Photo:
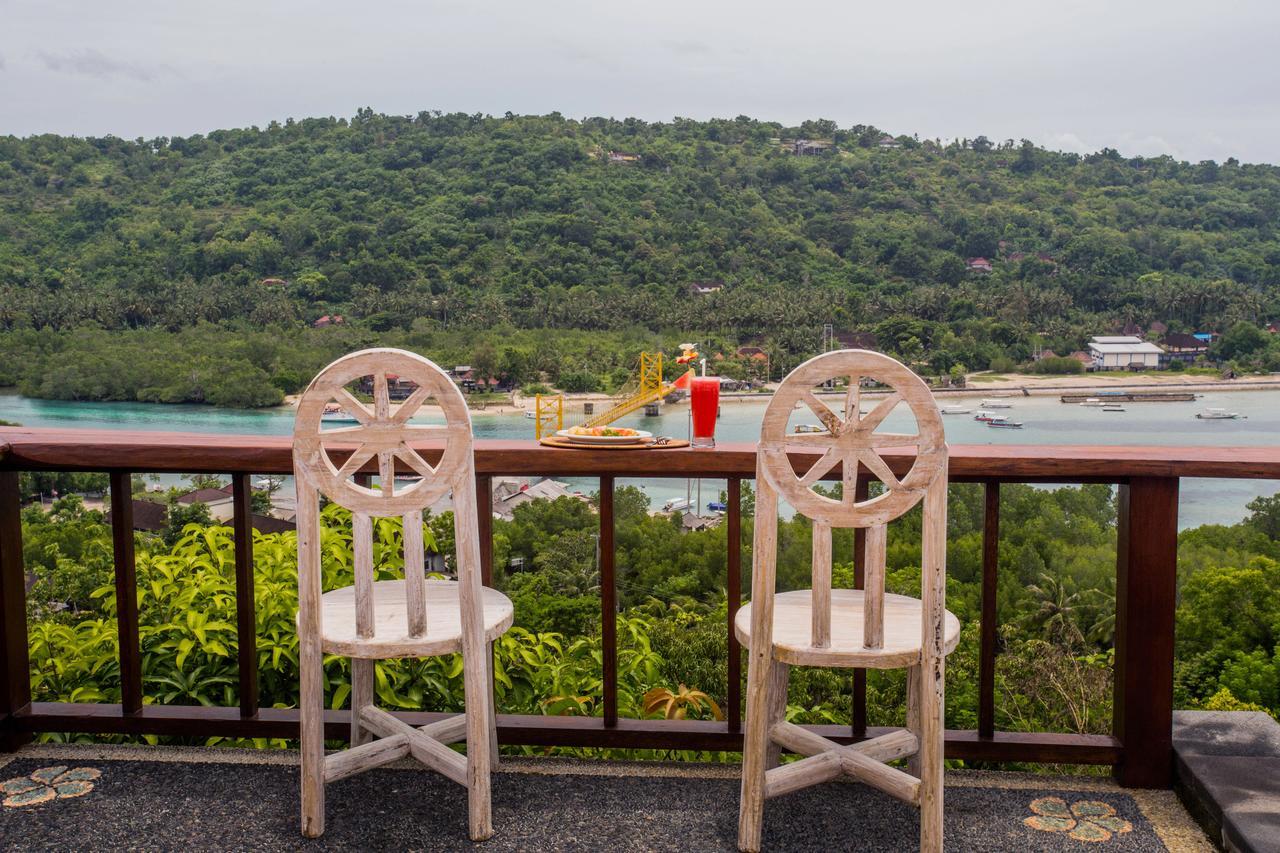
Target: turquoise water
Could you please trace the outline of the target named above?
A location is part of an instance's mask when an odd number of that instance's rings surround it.
[[[1193,403],[1129,403],[1122,414],[1060,403],[1056,396],[1008,398],[1014,408],[1000,412],[1025,423],[1023,430],[994,430],[964,414],[944,417],[948,440],[956,444],[1144,444],[1206,446],[1280,445],[1280,390],[1209,392]],[[39,400],[0,393],[0,418],[27,426],[281,435],[292,432],[293,410],[286,408],[244,411],[208,407],[134,403],[95,403]],[[1255,496],[1275,494],[1280,485],[1270,481],[1183,480],[1180,520],[1183,526],[1233,522],[1246,515],[1245,504]],[[716,436],[723,441],[752,441],[758,438],[760,421],[767,401],[725,399]],[[472,413],[476,438],[533,439],[533,421],[518,414],[500,415]],[[687,406],[667,406],[660,417],[631,416],[620,423],[664,435],[684,437],[688,432]],[[697,496],[697,485],[668,479],[630,483],[643,486],[656,506],[674,497]],[[1207,407],[1221,407],[1247,416],[1237,421],[1196,420],[1195,413]],[[902,406],[886,420],[885,430],[910,431],[913,422]],[[723,481],[702,481],[701,504],[714,500],[725,486]],[[977,406],[981,396],[947,399],[945,403]],[[816,420],[805,410],[793,413],[792,424]],[[596,487],[592,480],[574,481],[585,492]]]

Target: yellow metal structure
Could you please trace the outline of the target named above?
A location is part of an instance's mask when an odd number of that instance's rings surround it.
[[[563,407],[564,399],[562,395],[551,396],[535,395],[535,430],[537,439],[554,434],[564,428]]]
[[[640,358],[639,386],[628,395],[623,397],[607,410],[586,420],[584,426],[592,427],[608,424],[649,404],[665,397],[681,386],[688,387],[688,377],[683,377],[675,382],[667,383],[662,380],[662,354],[642,352]],[[691,367],[687,374],[693,374]]]
[[[606,425],[665,397],[678,388],[688,390],[693,368],[674,382],[663,382],[663,357],[661,353],[641,352],[640,357],[638,384],[627,388],[610,406],[600,413],[586,416],[578,422],[586,428]],[[536,436],[540,439],[545,436],[551,435],[565,427],[564,396],[545,397],[539,394],[536,398]]]

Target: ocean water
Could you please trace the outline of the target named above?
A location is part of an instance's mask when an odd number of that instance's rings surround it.
[[[1106,445],[1145,444],[1179,446],[1275,446],[1280,454],[1280,390],[1206,392],[1193,403],[1128,403],[1123,413],[1061,403],[1057,396],[1007,397],[1013,408],[1000,412],[1025,424],[1022,430],[996,430],[972,419],[972,414],[943,416],[950,444],[1057,444]],[[293,429],[293,410],[286,408],[244,411],[189,405],[47,401],[0,393],[0,418],[33,427],[52,427],[284,435]],[[1280,483],[1269,481],[1189,479],[1182,482],[1180,521],[1183,528],[1208,523],[1233,523],[1248,514],[1244,504],[1255,497],[1280,492]],[[716,438],[728,442],[757,440],[767,399],[723,399]],[[687,495],[702,505],[717,499],[725,481],[654,480],[625,482],[643,487],[655,506]],[[533,422],[519,414],[503,415],[474,412],[472,429],[478,439],[533,439]],[[630,416],[619,423],[675,438],[688,435],[688,407],[666,405],[659,417]],[[884,430],[908,432],[915,426],[905,406],[901,406],[885,421]],[[1207,407],[1220,407],[1243,414],[1241,420],[1213,421],[1196,419],[1195,414]],[[981,392],[971,397],[947,397],[945,404],[977,407]],[[804,409],[793,412],[791,424],[817,421]],[[585,492],[596,488],[593,479],[573,482]],[[863,409],[875,404],[869,397]]]

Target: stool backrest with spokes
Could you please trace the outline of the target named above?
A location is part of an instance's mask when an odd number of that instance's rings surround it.
[[[773,574],[778,502],[780,496],[812,521],[812,643],[819,648],[829,645],[831,628],[832,528],[865,528],[864,571],[864,646],[870,650],[883,646],[884,580],[888,524],[924,500],[922,588],[926,620],[942,617],[945,576],[946,480],[947,448],[940,413],[927,386],[916,374],[890,357],[872,351],[842,350],[811,358],[786,377],[765,412],[759,445],[755,537],[769,539],[769,548],[756,551],[757,569]],[[820,420],[821,432],[789,433],[787,424],[797,403]],[[879,430],[887,418],[902,403],[914,418],[914,433],[894,433]],[[913,449],[916,457],[904,477],[897,476],[881,454],[882,449]],[[834,380],[846,381],[843,399],[835,411],[818,397],[814,389]],[[838,468],[841,476],[841,494],[837,499],[814,491],[814,486]],[[867,380],[889,389],[886,397],[872,399],[868,412],[862,413],[863,382]],[[872,499],[863,497],[859,480],[869,474],[880,481],[884,490]],[[820,453],[816,461],[791,456],[788,452]]]
[[[318,517],[313,511],[318,493],[352,511],[356,635],[365,639],[374,635],[372,519],[379,517],[403,518],[405,595],[410,639],[424,636],[428,630],[422,525],[424,509],[452,492],[460,581],[479,574],[479,556],[471,420],[463,395],[444,371],[422,356],[396,349],[368,349],[336,360],[313,380],[301,397],[295,423],[293,456],[299,487],[299,535],[318,535]],[[409,423],[429,399],[443,410],[445,425]],[[416,387],[392,414],[390,378]],[[443,442],[440,457],[433,466],[410,443]],[[364,379],[373,394],[372,408],[355,397],[348,387]],[[378,487],[363,484],[362,468],[376,459]],[[420,479],[396,480],[397,461]],[[334,414],[356,424],[326,428]],[[317,560],[299,567],[305,574],[320,572]]]

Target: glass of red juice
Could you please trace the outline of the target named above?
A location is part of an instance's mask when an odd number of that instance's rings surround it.
[[[691,445],[695,447],[710,448],[715,446],[714,436],[718,412],[720,381],[719,377],[693,377],[691,387],[692,436]]]

